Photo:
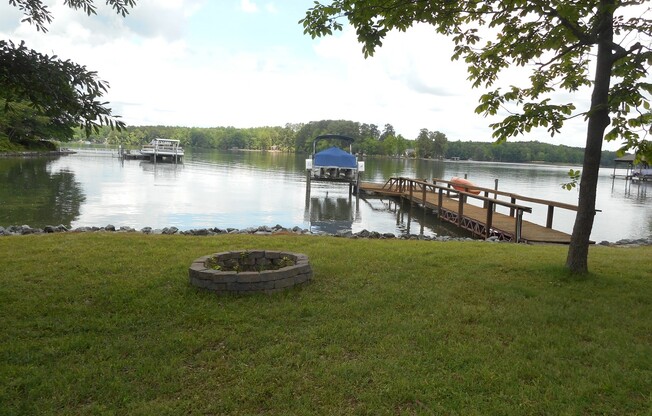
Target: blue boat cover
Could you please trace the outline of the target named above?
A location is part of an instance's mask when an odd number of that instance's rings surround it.
[[[337,147],[332,147],[315,154],[314,159],[314,166],[340,167],[345,168],[357,168],[356,157],[353,155]]]

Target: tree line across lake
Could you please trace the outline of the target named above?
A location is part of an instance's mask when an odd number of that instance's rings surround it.
[[[441,159],[451,159],[521,163],[536,162],[581,165],[584,153],[584,148],[555,145],[535,141],[525,142],[511,141],[500,143],[469,141],[449,141],[443,132],[421,129],[416,138],[407,138],[396,132],[391,124],[387,124],[381,129],[377,125],[344,120],[322,120],[307,123],[248,128],[220,127],[205,128],[170,126],[131,126],[119,131],[105,126],[87,136],[83,129],[77,129],[63,137],[59,135],[58,140],[87,141],[136,149],[157,137],[179,140],[182,146],[195,148],[263,150],[273,150],[302,153],[311,153],[314,138],[323,134],[342,134],[354,139],[352,149],[354,153],[368,155]],[[23,144],[28,143],[30,139],[51,137],[52,131],[45,129],[46,135],[27,135],[32,129],[25,129],[20,141],[12,140],[6,132],[0,132],[0,138]],[[613,160],[617,157],[616,152],[602,151],[602,166],[613,166]],[[320,143],[319,150],[338,143],[325,141]]]
[[[323,120],[301,124],[288,124],[281,126],[245,128],[225,127],[201,128],[158,126],[144,126],[130,127],[120,132],[106,128],[88,138],[95,142],[137,148],[157,137],[180,140],[183,146],[189,147],[221,149],[276,150],[289,152],[308,153],[312,152],[312,143],[315,137],[322,134],[342,134],[353,138],[353,153],[394,157],[401,156],[424,158],[436,158],[521,163],[536,162],[581,165],[584,153],[584,148],[548,144],[536,141],[522,142],[518,141],[501,143],[470,141],[448,141],[444,133],[422,129],[416,138],[408,139],[397,133],[391,124],[386,124],[381,130],[377,125],[341,120]],[[613,166],[613,160],[618,156],[614,151],[602,151],[602,166]],[[80,130],[76,135],[76,140],[86,140],[84,133]],[[322,148],[336,143],[321,143]]]

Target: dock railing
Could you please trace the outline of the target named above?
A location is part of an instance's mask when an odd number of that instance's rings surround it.
[[[547,206],[546,228],[552,228],[555,208],[577,211],[578,207],[575,205],[525,196],[522,195],[474,185],[474,186],[467,188],[480,191],[484,198],[480,198],[480,195],[475,195],[466,193],[465,197],[471,196],[477,199],[481,199],[485,201],[483,207],[487,209],[488,200],[494,200],[494,206],[498,205],[510,207],[509,216],[514,217],[516,212],[516,208],[505,204],[505,202],[498,199],[498,196],[503,196],[509,198],[511,204],[517,205],[518,201],[530,202]],[[393,188],[401,192],[407,192],[409,188],[408,182],[413,181],[421,183],[431,184],[425,179],[421,180],[401,177],[395,177],[388,180],[382,188],[390,190]],[[438,188],[442,187],[446,187],[447,197],[452,192],[459,192],[452,187],[459,184],[450,181],[437,178],[432,178],[432,184]],[[495,196],[490,199],[490,195]],[[438,187],[437,184],[443,184]]]
[[[465,191],[456,190],[453,185],[461,186],[459,184],[446,180],[434,178],[430,182],[426,179],[416,179],[401,177],[395,177],[389,179],[383,186],[383,190],[400,194],[409,194],[410,200],[414,200],[414,195],[420,195],[425,208],[427,193],[433,193],[438,194],[436,208],[441,212],[444,196],[458,198],[459,202],[457,216],[458,226],[464,214],[464,203],[470,198],[482,201],[482,207],[487,210],[486,226],[485,231],[487,238],[492,226],[493,214],[497,207],[504,207],[509,210],[509,216],[515,218],[515,226],[514,235],[517,241],[521,239],[522,221],[523,213],[532,213],[532,207],[521,204],[520,202],[530,202],[547,206],[546,228],[552,229],[555,208],[577,211],[577,206],[560,202],[539,199],[479,186],[468,187]],[[509,201],[501,200],[499,196],[509,198]],[[470,193],[471,190],[480,192],[480,194]]]
[[[119,153],[118,149],[106,148],[73,148],[68,150],[75,152],[77,155],[88,156],[105,156],[118,157]]]

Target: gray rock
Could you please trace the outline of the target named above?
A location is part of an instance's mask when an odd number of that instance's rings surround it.
[[[35,234],[41,232],[41,230],[36,228],[32,228],[28,226],[23,226],[21,230],[21,234],[24,235]]]
[[[171,227],[167,227],[162,230],[162,234],[168,235],[172,235],[177,233],[178,232],[178,228],[173,226]]]
[[[162,229],[153,229],[149,227],[142,228],[140,232],[144,234],[175,234],[201,236],[209,236],[217,234],[234,233],[243,234],[266,235],[282,232],[291,232],[299,234],[319,236],[330,236],[350,238],[389,239],[397,238],[403,240],[442,241],[483,241],[495,243],[504,243],[496,236],[492,236],[484,240],[475,239],[467,237],[456,237],[434,235],[430,236],[419,234],[401,234],[397,236],[392,233],[380,233],[376,231],[369,231],[365,229],[355,234],[350,230],[341,230],[333,234],[318,231],[313,233],[308,229],[303,229],[298,226],[290,228],[285,228],[278,224],[273,227],[266,226],[252,227],[240,230],[233,228],[222,229],[218,228],[196,229],[181,231],[176,227],[166,227]],[[116,231],[115,227],[111,224],[104,227],[92,227],[84,226],[71,229],[60,223],[57,227],[49,225],[42,228],[33,228],[28,225],[17,226],[13,225],[6,227],[0,226],[0,235],[4,236],[64,232],[83,232]],[[616,242],[602,241],[597,245],[610,246],[619,246],[632,247],[652,245],[652,237],[635,239],[621,239]],[[137,232],[133,227],[121,226],[118,231],[125,232]]]

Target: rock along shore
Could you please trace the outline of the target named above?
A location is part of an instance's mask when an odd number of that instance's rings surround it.
[[[495,236],[485,240],[462,237],[438,236],[429,236],[412,234],[406,235],[396,235],[392,233],[381,233],[374,231],[363,230],[355,233],[348,231],[341,231],[335,234],[323,233],[314,233],[307,229],[303,229],[297,226],[290,228],[286,228],[280,225],[252,227],[243,229],[229,228],[208,228],[181,230],[173,226],[160,229],[154,229],[150,227],[145,227],[139,230],[126,226],[116,227],[110,224],[103,227],[81,227],[71,228],[64,225],[52,226],[46,226],[42,228],[33,228],[28,225],[0,227],[0,236],[8,236],[61,233],[109,232],[136,233],[160,235],[212,236],[226,234],[242,234],[261,235],[290,234],[350,238],[420,240],[427,241],[475,241],[500,242]],[[602,241],[598,245],[611,246],[626,246],[631,247],[652,245],[652,238],[644,238],[640,239],[624,239],[614,242]]]

